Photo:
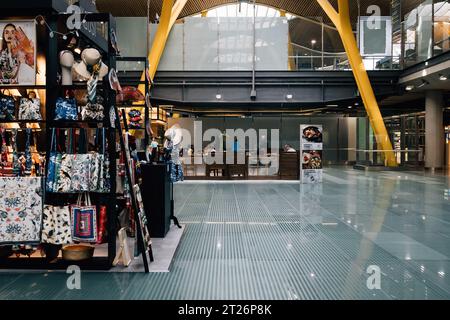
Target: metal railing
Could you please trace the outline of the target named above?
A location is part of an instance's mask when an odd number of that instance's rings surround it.
[[[295,71],[303,71],[307,70],[316,71],[348,71],[352,69],[349,61],[345,55],[328,55],[324,56],[310,55],[304,54],[306,55],[299,55],[289,56],[290,64],[295,66]],[[399,70],[401,67],[400,60],[401,60],[399,56],[363,56],[363,61],[367,71],[380,70]]]

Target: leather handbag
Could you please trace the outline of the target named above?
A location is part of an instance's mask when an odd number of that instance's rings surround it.
[[[0,120],[5,120],[10,121],[15,120],[15,101],[13,97],[11,96],[6,95],[2,94],[0,94]]]
[[[79,195],[77,203],[78,204],[71,207],[72,227],[72,237],[74,241],[83,242],[90,242],[94,243],[97,241],[97,237],[96,206],[91,205],[90,198],[89,194],[85,193]]]
[[[56,102],[55,117],[54,121],[55,120],[65,120],[74,121],[78,120],[78,110],[76,100],[75,98],[63,98],[59,97]]]
[[[40,99],[35,98],[31,99],[27,98],[21,98],[20,101],[18,116],[19,121],[20,120],[35,120],[39,121],[42,120],[41,110],[40,112],[41,104]]]

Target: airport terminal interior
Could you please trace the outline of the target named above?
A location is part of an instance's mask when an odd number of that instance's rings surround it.
[[[382,300],[449,300],[450,290],[450,0],[25,0],[0,4],[0,300]],[[68,277],[79,269],[82,277],[69,284]]]

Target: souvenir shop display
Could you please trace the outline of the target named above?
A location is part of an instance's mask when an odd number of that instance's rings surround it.
[[[126,266],[132,261],[126,245],[126,232],[117,225],[118,176],[125,177],[122,190],[134,216],[135,242],[142,256],[145,272],[149,271],[148,260],[153,261],[146,216],[138,201],[143,199],[133,186],[139,182],[135,166],[137,157],[124,142],[124,135],[116,104],[143,101],[145,97],[135,86],[121,87],[116,71],[116,55],[119,51],[115,31],[115,20],[110,14],[86,13],[83,18],[90,23],[107,25],[109,31],[95,36],[82,29],[75,32],[67,29],[67,16],[59,14],[56,2],[49,2],[47,10],[36,10],[35,15],[8,22],[8,16],[18,10],[0,5],[0,28],[9,32],[16,28],[19,41],[7,49],[11,52],[0,52],[0,128],[1,144],[0,179],[0,244],[0,268],[51,269],[63,269],[72,264],[78,264],[86,270],[112,268],[120,244],[119,256]],[[144,128],[144,107],[126,107],[124,114],[130,117],[129,128],[137,129]],[[119,140],[123,156],[123,169],[117,173],[116,166],[117,152],[116,145]],[[38,79],[43,81],[36,85],[37,62],[41,62]],[[24,55],[25,63],[18,63],[17,54]],[[27,86],[19,89],[11,88],[11,84]],[[13,60],[6,59],[6,54],[13,54]]]
[[[77,261],[83,261],[83,269],[109,269],[115,257],[117,229],[114,223],[116,206],[116,194],[109,191],[115,190],[116,172],[109,159],[115,159],[116,130],[107,122],[103,122],[106,113],[104,106],[113,107],[116,101],[115,94],[104,79],[110,68],[115,68],[115,52],[109,45],[109,33],[104,41],[99,41],[103,34],[93,39],[83,29],[69,37],[66,23],[67,16],[59,14],[55,2],[49,2],[47,10],[41,8],[32,15],[12,21],[7,20],[17,9],[13,9],[14,5],[0,6],[0,29],[8,31],[15,29],[19,41],[8,47],[9,52],[0,52],[0,134],[1,138],[0,193],[6,195],[0,198],[0,268],[50,269],[63,268]],[[115,28],[115,20],[111,15],[95,13],[83,17],[90,23],[105,23],[111,31]],[[37,66],[36,55],[43,64],[40,68],[38,79],[42,80],[38,86],[35,82]],[[15,58],[25,53],[25,63],[18,64]],[[76,38],[75,45],[61,39],[60,35],[65,35],[65,39]],[[11,84],[25,86],[22,88],[10,88]],[[6,59],[7,54],[12,54],[13,60]],[[56,20],[54,25],[45,21]],[[97,252],[98,245],[104,248]],[[81,56],[76,52],[81,48]]]

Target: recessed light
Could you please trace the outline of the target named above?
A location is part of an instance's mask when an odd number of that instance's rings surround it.
[[[414,87],[413,85],[410,85],[406,86],[405,90],[407,91],[411,91],[415,88]]]
[[[352,106],[348,106],[348,109],[352,109]]]
[[[222,99],[222,95],[221,94],[217,94],[216,97],[217,101],[218,100]]]
[[[448,77],[442,74],[439,75],[439,80],[444,81],[448,80]]]
[[[293,95],[291,94],[287,94],[286,97],[288,100],[292,100],[293,99]]]

